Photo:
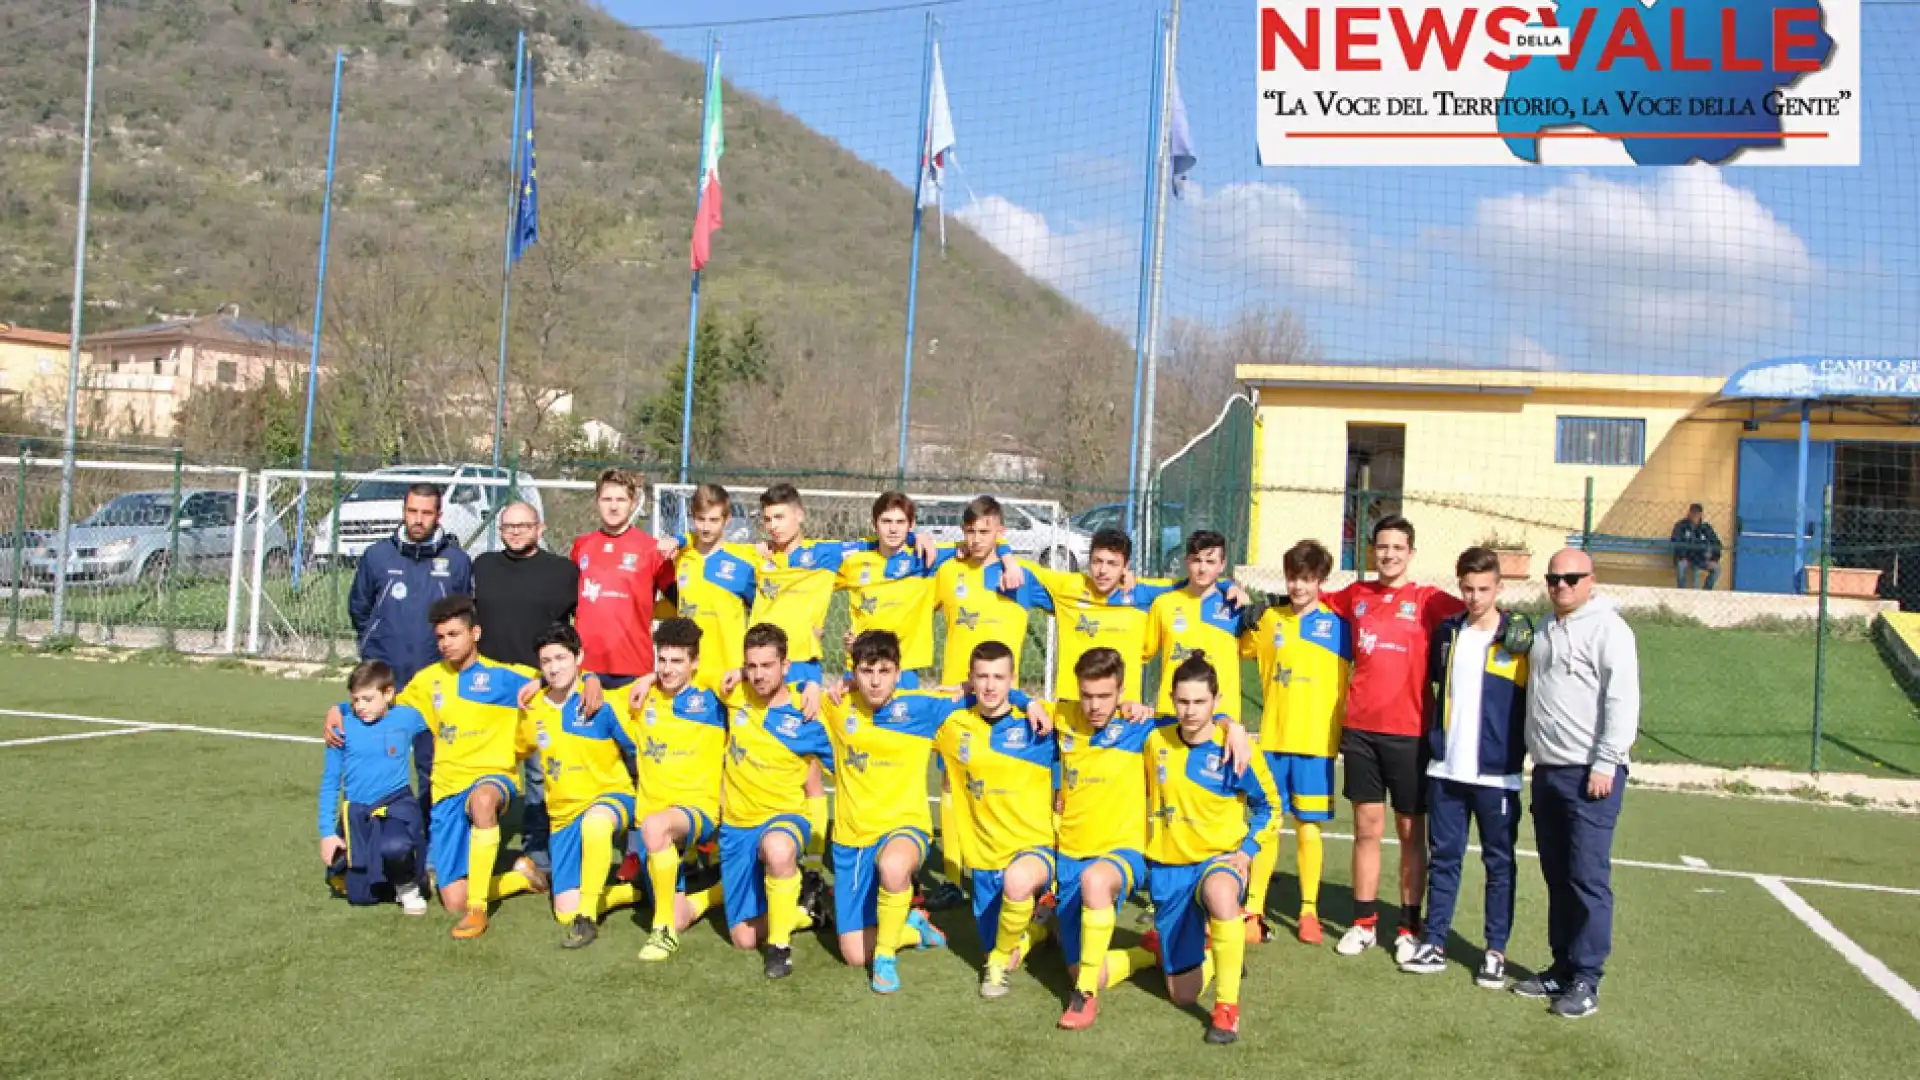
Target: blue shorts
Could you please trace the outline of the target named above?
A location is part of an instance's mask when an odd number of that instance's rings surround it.
[[[438,886],[443,888],[468,876],[470,825],[466,807],[467,800],[474,791],[483,786],[494,786],[504,795],[501,818],[505,817],[506,805],[518,794],[514,778],[506,774],[492,774],[483,777],[462,791],[437,799],[432,808],[430,820],[428,862]]]
[[[972,902],[981,949],[986,952],[994,947],[997,936],[1005,870],[994,871],[974,869],[969,872],[972,888]],[[1059,858],[1053,848],[1036,848],[1023,849],[1008,863],[1009,867],[1021,859],[1036,855],[1046,863],[1049,878],[1055,873]]]
[[[929,851],[930,837],[919,828],[908,827],[892,830],[870,846],[855,847],[834,843],[830,846],[834,880],[836,932],[842,934],[851,933],[877,925],[877,896],[878,890],[877,857],[889,842],[900,837],[910,838],[917,845],[919,861],[924,862]]]
[[[719,830],[718,850],[720,861],[723,903],[726,922],[729,927],[746,923],[765,914],[767,906],[764,875],[760,851],[763,838],[770,832],[784,833],[793,838],[798,853],[803,854],[810,836],[810,825],[802,815],[778,815],[759,826],[745,827],[722,825]]]
[[[790,663],[787,678],[788,684],[804,686],[809,683],[824,688],[824,679],[821,661],[817,659],[806,661],[798,661]]]
[[[1335,763],[1334,758],[1272,752],[1267,752],[1266,756],[1276,788],[1276,809],[1283,809],[1298,822],[1323,822],[1332,820],[1334,813],[1333,799]]]
[[[583,880],[583,864],[582,821],[594,807],[606,806],[613,810],[617,817],[616,834],[634,826],[635,800],[633,794],[616,794],[602,795],[564,827],[553,833],[550,839],[551,873],[551,890],[555,895],[579,889]],[[606,867],[596,868],[604,885]]]
[[[1097,863],[1107,863],[1119,870],[1122,877],[1122,887],[1117,899],[1116,907],[1124,903],[1131,892],[1146,883],[1147,871],[1143,856],[1137,850],[1124,849],[1083,859],[1059,855],[1056,865],[1056,892],[1059,933],[1064,954],[1069,964],[1078,964],[1080,950],[1082,913],[1081,876],[1087,868]]]
[[[1207,879],[1216,874],[1226,874],[1235,877],[1243,902],[1247,883],[1226,862],[1226,856],[1217,856],[1201,863],[1184,865],[1148,864],[1149,893],[1154,906],[1155,928],[1159,935],[1163,971],[1169,975],[1176,975],[1201,967],[1209,932],[1209,916],[1202,899],[1201,890]]]

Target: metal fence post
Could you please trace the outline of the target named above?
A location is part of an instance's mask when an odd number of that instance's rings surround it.
[[[1595,479],[1590,474],[1585,480],[1582,540],[1581,546],[1583,550],[1590,549],[1593,526]]]
[[[1824,681],[1826,661],[1826,644],[1829,631],[1829,599],[1831,568],[1831,533],[1832,487],[1829,483],[1824,489],[1820,546],[1820,586],[1818,598],[1814,681],[1812,703],[1812,741],[1810,759],[1810,771],[1817,775],[1820,771],[1820,759],[1824,722]]]
[[[168,557],[159,582],[162,626],[162,649],[172,651],[176,646],[173,613],[173,582],[179,559],[182,499],[183,448],[175,447],[173,453]]]
[[[254,529],[254,547],[252,559],[252,577],[253,589],[249,604],[248,629],[246,651],[250,654],[258,654],[260,646],[260,619],[266,586],[264,568],[267,528],[271,511],[269,491],[270,477],[265,469],[259,474],[258,509]]]
[[[343,459],[336,450],[334,457],[331,509],[328,517],[330,540],[329,550],[332,554],[332,563],[328,569],[331,580],[332,608],[324,622],[328,627],[336,625],[344,606],[340,588],[341,568],[344,564],[340,544],[341,508],[343,504]],[[326,660],[331,662],[337,659],[336,643],[331,633],[326,633]]]
[[[7,636],[9,640],[18,640],[22,597],[22,584],[28,532],[26,528],[28,469],[28,442],[22,438],[18,446],[18,466],[15,516],[13,530],[13,558],[9,623]]]
[[[236,651],[241,583],[245,570],[245,552],[247,533],[248,478],[250,474],[244,468],[239,471],[235,489],[236,501],[230,532],[231,544],[225,626],[222,638],[221,650],[229,655]]]

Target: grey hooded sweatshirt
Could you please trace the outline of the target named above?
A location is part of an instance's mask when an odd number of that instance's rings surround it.
[[[1552,616],[1538,629],[1530,652],[1526,743],[1536,766],[1624,765],[1636,736],[1640,706],[1638,659],[1634,635],[1611,598],[1594,597],[1567,617]]]

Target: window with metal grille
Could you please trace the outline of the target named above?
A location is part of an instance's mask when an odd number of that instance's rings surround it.
[[[1556,463],[1562,464],[1639,467],[1645,462],[1645,420],[1639,419],[1560,417],[1557,424]]]

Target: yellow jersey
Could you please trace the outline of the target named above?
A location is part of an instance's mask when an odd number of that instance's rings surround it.
[[[635,783],[626,761],[637,752],[611,706],[603,703],[598,711],[584,716],[577,687],[562,704],[554,705],[545,692],[536,695],[522,719],[522,741],[535,747],[544,772],[546,804],[554,829],[564,828],[605,795],[631,795]]]
[[[720,814],[722,767],[727,741],[724,710],[713,691],[691,684],[670,697],[655,684],[641,707],[630,709],[629,726],[638,749],[637,817],[641,818],[676,805],[694,809],[716,822]]]
[[[961,816],[967,829],[963,845],[970,868],[1003,871],[1022,851],[1053,848],[1053,799],[1059,755],[1054,738],[1033,732],[1026,706],[1010,702],[1006,715],[990,721],[974,705],[954,712],[935,735],[935,747],[942,757],[956,797],[966,797],[969,812]]]
[[[1001,566],[997,558],[977,567],[958,557],[942,563],[935,572],[935,602],[947,632],[939,682],[952,687],[967,682],[972,649],[982,641],[999,641],[1011,649],[1016,680],[1020,669],[1020,660],[1028,629],[1028,607],[1041,592],[1034,582],[1034,568],[1021,564],[1027,575],[1020,588],[1008,594],[1001,591]]]
[[[1216,673],[1219,684],[1218,714],[1239,721],[1242,704],[1238,639],[1245,621],[1245,611],[1228,603],[1223,583],[1197,597],[1182,589],[1167,592],[1154,601],[1148,619],[1146,655],[1159,661],[1160,673],[1156,710],[1165,716],[1173,713],[1172,682],[1175,669],[1194,652],[1203,650]]]
[[[893,830],[910,827],[931,835],[932,827],[929,805],[929,767],[937,732],[950,715],[966,704],[941,694],[901,691],[876,711],[855,690],[837,705],[829,699],[822,703],[821,718],[833,747],[835,769],[834,842],[844,846],[866,848]]]
[[[1037,606],[1054,613],[1057,621],[1057,653],[1054,686],[1059,697],[1070,699],[1078,695],[1074,669],[1083,653],[1100,646],[1116,649],[1127,663],[1121,691],[1121,701],[1141,701],[1141,664],[1147,653],[1146,642],[1149,609],[1156,600],[1171,589],[1171,581],[1141,581],[1130,589],[1117,589],[1102,597],[1086,573],[1030,568],[1038,591]]]
[[[1240,656],[1257,662],[1264,697],[1257,741],[1262,751],[1328,758],[1337,755],[1352,663],[1352,636],[1349,624],[1336,613],[1318,605],[1305,615],[1295,615],[1289,606],[1269,608],[1254,627],[1242,634]]]
[[[678,597],[672,613],[692,620],[701,628],[700,661],[702,670],[722,672],[740,668],[743,662],[743,638],[748,625],[748,615],[757,597],[756,553],[750,545],[720,544],[712,553],[703,555],[689,542],[681,546],[674,559]],[[659,617],[670,617],[663,610]]]
[[[780,627],[788,637],[788,660],[794,664],[817,662],[822,655],[820,640],[841,566],[847,556],[863,548],[863,542],[801,540],[786,552],[757,556],[757,594],[748,619],[749,626],[765,622]]]
[[[1061,855],[1082,860],[1124,850],[1144,852],[1147,833],[1147,784],[1144,752],[1148,736],[1155,730],[1156,720],[1133,721],[1117,716],[1097,730],[1086,718],[1077,701],[1061,701],[1055,709],[1055,732],[1060,758],[1061,814],[1058,827],[1058,847]]]
[[[1276,799],[1275,787],[1264,756],[1256,753],[1245,772],[1237,773],[1226,762],[1224,728],[1216,724],[1210,738],[1197,746],[1187,745],[1177,724],[1169,723],[1157,728],[1147,740],[1149,827],[1145,856],[1150,861],[1167,865],[1191,865],[1233,852],[1258,853],[1258,835],[1270,821]]]
[[[852,632],[857,635],[872,630],[890,631],[900,639],[903,671],[920,671],[934,667],[932,620],[935,582],[932,576],[936,567],[953,555],[951,547],[942,549],[942,556],[930,567],[909,547],[889,557],[876,550],[864,550],[848,555],[840,566],[838,587],[848,593]]]
[[[782,815],[806,816],[806,796],[804,787],[812,760],[818,760],[830,771],[833,762],[832,745],[821,722],[808,720],[794,703],[771,707],[759,701],[743,681],[728,698],[727,746],[724,770],[724,793],[721,822],[730,827],[756,828]],[[801,688],[793,685],[788,691],[796,700]]]
[[[519,759],[531,751],[531,744],[522,744],[518,695],[523,687],[541,682],[539,674],[530,668],[496,663],[477,656],[467,668],[457,671],[441,660],[417,673],[397,697],[396,704],[411,706],[423,715],[435,742],[430,782],[435,800],[463,793],[484,776],[513,773]]]

